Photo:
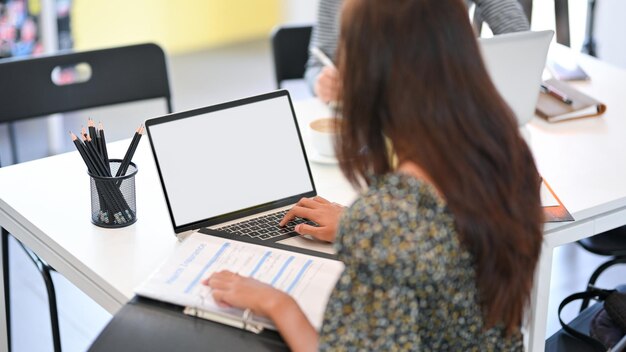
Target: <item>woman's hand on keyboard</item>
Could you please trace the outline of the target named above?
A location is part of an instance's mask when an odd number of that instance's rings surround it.
[[[296,217],[303,218],[315,222],[319,226],[313,226],[306,224],[300,224],[295,227],[295,231],[301,235],[309,235],[317,239],[329,242],[334,242],[339,220],[345,208],[337,203],[333,203],[321,197],[317,196],[312,198],[302,198],[293,208],[289,210],[279,224],[281,227],[286,225],[290,221]]]

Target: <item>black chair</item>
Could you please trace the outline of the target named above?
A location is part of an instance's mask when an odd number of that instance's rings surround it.
[[[583,239],[578,241],[578,244],[588,251],[600,255],[609,256],[612,258],[600,265],[592,274],[588,282],[588,286],[594,286],[597,280],[602,273],[613,265],[620,264],[626,264],[626,225],[588,238]],[[581,311],[587,308],[590,300],[584,300],[581,306]]]
[[[129,46],[81,52],[69,52],[34,58],[0,60],[0,108],[0,123],[8,123],[12,158],[14,163],[18,163],[18,156],[14,122],[42,116],[116,104],[160,98],[165,99],[167,113],[173,112],[165,55],[162,49],[154,44],[140,44]],[[50,273],[52,267],[18,242],[33,261],[42,275],[48,293],[54,350],[61,351],[60,336],[54,286]],[[10,307],[8,231],[2,228],[2,238],[4,283],[7,314],[6,321],[10,347]],[[87,80],[81,83],[65,84],[51,77],[59,77],[58,73],[68,69],[85,73]]]
[[[279,90],[281,88],[281,84],[284,80],[293,79],[302,79],[304,76],[309,55],[308,51],[312,28],[311,24],[304,26],[280,26],[274,29],[271,36],[272,50],[274,62],[276,85]]]

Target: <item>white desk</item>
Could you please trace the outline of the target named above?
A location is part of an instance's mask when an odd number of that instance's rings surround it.
[[[133,296],[133,288],[145,279],[178,245],[173,233],[152,159],[148,149],[148,141],[143,140],[134,159],[140,169],[137,178],[138,222],[124,229],[110,230],[94,227],[90,221],[89,183],[84,166],[77,153],[70,153],[0,169],[0,224],[111,313],[115,312]],[[533,293],[530,344],[532,351],[542,351],[544,347],[548,299],[553,247],[626,224],[626,163],[624,156],[626,145],[626,97],[619,92],[620,83],[626,82],[626,72],[585,57],[581,64],[594,80],[580,85],[580,89],[602,99],[609,107],[603,118],[574,121],[551,125],[535,118],[530,125],[531,145],[541,172],[577,221],[570,223],[546,225],[544,248],[538,269]],[[340,203],[348,204],[355,195],[336,166],[312,164],[312,170],[319,194]],[[324,106],[317,101],[309,100],[296,103],[296,111],[304,131],[308,120],[329,114]],[[109,155],[123,156],[128,141],[111,144]],[[0,331],[0,350],[6,349],[6,331]],[[4,300],[0,300],[0,314],[4,309]]]
[[[138,165],[139,171],[136,178],[137,208],[138,222],[128,227],[114,230],[95,227],[90,220],[90,185],[84,164],[76,152],[68,153],[0,169],[0,226],[9,230],[12,235],[29,247],[75,285],[107,310],[113,314],[133,297],[133,289],[149,276],[157,267],[178,245],[170,221],[147,138],[143,137],[133,160]],[[317,190],[320,195],[347,205],[356,195],[336,166],[310,163]],[[329,115],[325,105],[315,100],[310,100],[295,105],[303,132],[311,119]],[[109,157],[122,157],[128,145],[128,140],[110,144]],[[6,350],[6,328],[3,314],[0,334],[0,351]],[[5,312],[4,296],[0,304],[0,313]]]
[[[528,127],[531,137],[530,144],[541,173],[576,220],[568,223],[552,223],[546,225],[543,250],[536,274],[535,285],[533,290],[530,331],[530,351],[544,351],[548,301],[553,250],[555,247],[603,232],[626,224],[626,96],[623,85],[626,80],[626,71],[599,61],[590,57],[580,55],[580,64],[593,79],[588,82],[582,82],[575,85],[578,89],[599,99],[607,104],[607,111],[601,118],[593,118],[550,124],[538,118],[534,119]]]

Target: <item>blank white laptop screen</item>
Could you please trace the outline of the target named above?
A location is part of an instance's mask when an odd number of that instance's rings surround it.
[[[311,191],[313,188],[288,97],[285,95],[150,126],[150,135],[176,227],[211,218]]]

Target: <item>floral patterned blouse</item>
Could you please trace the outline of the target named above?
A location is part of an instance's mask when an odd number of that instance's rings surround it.
[[[474,265],[471,254],[462,247],[455,229],[453,216],[431,185],[405,174],[393,173],[375,179],[368,190],[347,209],[341,221],[335,245],[340,259],[347,265],[329,300],[320,334],[320,350],[368,350],[387,351],[402,350],[449,351],[523,351],[522,336],[519,331],[506,338],[502,327],[495,327],[483,332],[483,323],[478,301]]]

